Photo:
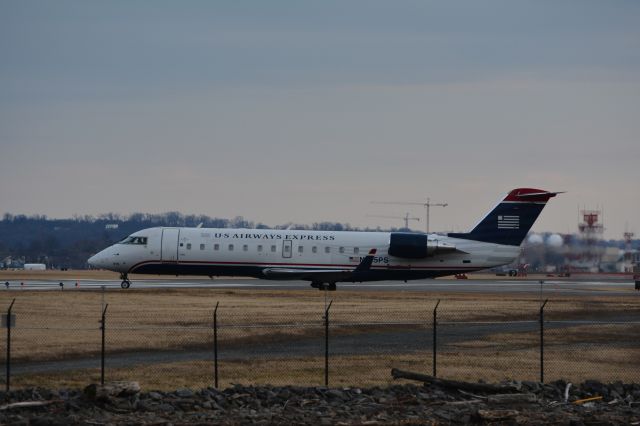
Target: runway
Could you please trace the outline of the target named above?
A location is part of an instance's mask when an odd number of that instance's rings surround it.
[[[338,291],[363,291],[400,292],[407,291],[441,293],[447,292],[516,294],[521,295],[546,293],[560,295],[601,296],[640,296],[640,292],[635,290],[633,281],[623,278],[614,278],[600,279],[591,277],[584,279],[551,278],[545,279],[499,278],[493,279],[470,279],[462,280],[442,279],[420,280],[407,282],[387,281],[356,283],[338,283]],[[268,280],[223,278],[217,279],[145,279],[137,280],[133,277],[130,290],[120,289],[120,280],[99,280],[91,279],[69,280],[35,280],[21,281],[13,280],[3,283],[4,291],[15,292],[28,290],[49,291],[89,290],[110,289],[118,289],[124,291],[152,289],[202,288],[213,289],[271,290],[305,290],[314,291],[306,281],[272,281]]]

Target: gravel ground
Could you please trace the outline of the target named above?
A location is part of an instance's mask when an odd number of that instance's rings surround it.
[[[410,384],[397,385],[384,388],[350,388],[246,386],[239,385],[223,390],[210,388],[200,390],[180,389],[173,392],[141,392],[132,390],[101,396],[102,388],[93,385],[83,390],[65,390],[29,389],[0,394],[5,403],[0,408],[0,423],[8,425],[114,425],[118,424],[143,425],[218,424],[226,425],[253,424],[373,425],[378,424],[493,424],[640,425],[640,385],[623,383],[603,384],[592,380],[576,386],[560,381],[543,385],[533,382],[509,382],[517,389],[509,393],[471,393],[456,389]],[[20,402],[37,406],[20,406]]]

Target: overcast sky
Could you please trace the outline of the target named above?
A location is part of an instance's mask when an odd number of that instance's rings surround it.
[[[0,211],[61,217],[83,214],[179,211],[221,217],[240,216],[272,225],[290,222],[340,221],[357,226],[401,226],[401,220],[366,217],[370,214],[402,216],[406,211],[423,219],[411,227],[424,230],[424,209],[370,204],[372,200],[448,202],[448,208],[432,208],[431,230],[468,230],[508,190],[521,186],[568,192],[551,201],[534,227],[536,231],[574,232],[577,228],[579,207],[603,207],[607,238],[621,238],[626,227],[640,233],[640,1],[513,1],[296,1],[16,1],[0,0]]]

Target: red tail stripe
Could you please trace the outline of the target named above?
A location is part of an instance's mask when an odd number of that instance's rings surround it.
[[[550,192],[544,190],[531,188],[518,188],[509,192],[509,194],[505,197],[503,201],[535,202],[546,202],[557,194]],[[523,197],[522,195],[527,195],[529,194],[533,194],[528,196]]]

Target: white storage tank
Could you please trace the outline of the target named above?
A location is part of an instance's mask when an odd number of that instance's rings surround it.
[[[46,266],[45,264],[35,263],[28,263],[24,264],[24,269],[27,270],[36,270],[34,271],[46,270]]]

